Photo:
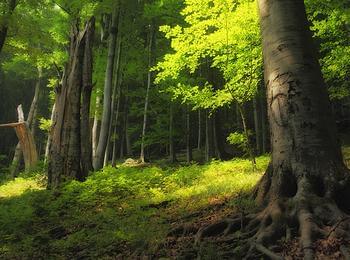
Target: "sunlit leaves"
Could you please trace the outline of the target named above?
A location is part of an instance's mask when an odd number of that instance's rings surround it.
[[[171,42],[173,53],[166,54],[163,60],[155,68],[158,72],[156,83],[178,81],[183,82],[174,87],[170,88],[174,96],[181,99],[185,102],[192,103],[194,107],[213,109],[229,104],[233,101],[243,103],[253,98],[260,80],[262,72],[262,60],[258,19],[255,1],[203,0],[205,1],[185,0],[186,7],[181,11],[188,26],[183,27],[179,25],[173,27],[164,26],[160,29]],[[218,69],[221,73],[225,83],[208,88],[209,84],[196,84],[192,85],[181,79],[186,78],[198,79],[208,73],[208,66],[212,69]]]

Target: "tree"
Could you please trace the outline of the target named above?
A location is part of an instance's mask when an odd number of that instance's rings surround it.
[[[112,22],[110,32],[110,36],[108,50],[108,57],[106,71],[104,89],[103,105],[103,109],[99,139],[95,156],[93,162],[95,170],[100,170],[103,166],[104,158],[107,145],[108,134],[110,121],[112,96],[113,82],[113,75],[115,59],[116,48],[117,42],[118,26],[120,14],[120,5],[116,5],[115,9],[112,16]]]
[[[78,21],[72,25],[71,38],[69,53],[69,61],[66,67],[61,86],[57,88],[55,108],[55,120],[52,127],[52,142],[50,150],[50,154],[48,172],[48,188],[58,188],[62,182],[71,179],[84,179],[87,175],[90,168],[91,160],[82,156],[91,156],[91,146],[87,147],[88,141],[80,138],[86,138],[90,135],[88,129],[81,129],[90,123],[88,121],[88,108],[90,105],[90,101],[88,97],[92,87],[91,77],[92,71],[92,43],[95,23],[92,17],[87,23],[84,29],[80,32]],[[87,103],[82,105],[81,99]]]
[[[263,208],[259,213],[247,217],[247,224],[241,236],[252,235],[247,258],[253,258],[255,249],[277,259],[276,254],[266,248],[275,245],[278,240],[289,234],[300,235],[300,245],[304,254],[304,259],[314,259],[314,252],[313,243],[318,239],[326,239],[330,237],[341,239],[349,239],[349,223],[350,203],[347,199],[350,195],[350,174],[343,162],[339,143],[337,142],[335,123],[331,112],[330,103],[313,42],[306,15],[304,0],[259,0],[259,6],[263,46],[265,77],[269,118],[271,130],[272,160],[265,174],[257,186],[255,194],[257,203]]]
[[[8,33],[9,25],[9,20],[11,17],[17,5],[18,4],[16,0],[9,0],[4,3],[5,4],[0,4],[0,7],[2,7],[2,5],[5,5],[4,9],[6,10],[2,13],[5,15],[1,18],[0,23],[0,54],[1,52],[3,47]]]

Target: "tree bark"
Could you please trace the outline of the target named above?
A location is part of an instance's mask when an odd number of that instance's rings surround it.
[[[192,159],[192,153],[191,130],[190,113],[190,107],[191,106],[187,105],[186,112],[186,159],[188,164],[191,163]]]
[[[116,48],[117,36],[118,32],[119,8],[120,8],[118,4],[112,16],[112,23],[110,32],[109,37],[110,37],[109,42],[107,63],[105,79],[103,98],[103,110],[98,144],[96,153],[93,162],[94,169],[97,170],[101,169],[103,166],[104,159],[107,143],[108,134],[109,126],[111,111],[111,99],[112,93],[114,64]]]
[[[261,139],[262,137],[261,145],[262,153],[265,154],[268,150],[267,143],[268,145],[268,127],[267,122],[266,103],[266,95],[265,91],[261,90],[261,97],[260,108],[261,114],[260,112],[261,120],[261,133],[262,131]]]
[[[117,55],[115,69],[116,73],[114,74],[116,75],[114,85],[112,96],[111,109],[111,116],[109,126],[105,155],[104,160],[104,166],[108,165],[110,154],[111,149],[110,149],[112,141],[111,140],[112,134],[115,133],[117,124],[118,122],[118,117],[119,109],[121,95],[121,81],[120,76],[121,78],[120,70],[121,48],[121,36],[120,29],[118,29],[117,42]],[[120,22],[118,22],[118,25],[120,25]],[[117,102],[117,107],[116,104],[116,100]]]
[[[258,215],[261,227],[254,237],[259,244],[266,245],[275,243],[289,228],[299,230],[300,244],[304,254],[304,259],[314,259],[314,253],[313,242],[317,239],[326,239],[327,229],[335,227],[332,237],[349,240],[349,221],[339,224],[339,220],[348,218],[350,211],[350,175],[343,162],[340,146],[337,139],[335,122],[331,112],[330,102],[321,72],[306,15],[304,1],[300,0],[259,0],[259,5],[263,46],[268,113],[271,130],[272,159],[268,169],[257,188],[256,196],[257,202],[266,208]]]
[[[92,159],[92,149],[90,121],[90,107],[91,95],[93,87],[92,79],[93,63],[93,51],[92,47],[94,36],[95,30],[94,26],[91,26],[86,34],[85,39],[84,53],[82,73],[82,87],[81,120],[80,132],[81,144],[81,174],[80,178],[84,179],[87,177],[89,172],[93,170]]]
[[[254,125],[255,135],[256,153],[257,155],[261,154],[262,150],[261,134],[260,119],[262,117],[259,117],[259,102],[257,95],[253,100],[254,118]]]
[[[87,41],[92,41],[94,29],[94,18],[90,18],[83,31],[79,32],[78,22],[72,25],[71,40],[70,44],[69,61],[65,70],[66,72],[62,81],[62,85],[57,89],[56,98],[56,113],[55,120],[52,127],[52,143],[50,151],[48,170],[48,188],[58,188],[62,182],[73,179],[83,180],[85,174],[82,165],[85,161],[82,160],[82,142],[88,142],[88,140],[82,140],[81,129],[82,106],[81,101],[83,88],[89,85],[90,76],[86,77],[85,73],[91,75],[92,66],[88,66],[88,60],[90,63],[90,57],[83,57],[90,52],[84,47],[91,48],[92,43]]]
[[[101,105],[101,101],[99,96],[97,96],[96,99],[95,109],[94,118],[92,129],[92,157],[95,158],[96,156],[97,148],[98,144],[98,140],[100,125],[99,115],[98,110],[99,110]]]
[[[38,78],[35,87],[35,92],[33,98],[27,118],[27,126],[28,124],[30,131],[31,129],[31,134],[35,141],[35,128],[36,118],[38,103],[39,98],[41,89],[42,73],[42,69],[43,68],[39,67],[37,68],[38,72]],[[17,176],[20,170],[20,166],[23,159],[23,155],[21,146],[20,142],[16,145],[15,152],[10,168],[10,173],[13,178]]]
[[[48,134],[46,146],[45,150],[45,154],[44,163],[46,164],[48,161],[50,149],[52,141],[52,136],[51,129]],[[55,104],[54,104],[51,112],[51,116],[50,118],[51,122],[54,122],[55,121],[55,117],[56,113],[55,114],[56,108]]]
[[[149,101],[149,93],[151,85],[152,72],[150,70],[152,66],[152,54],[153,46],[154,30],[153,25],[149,25],[149,31],[150,29],[149,35],[148,56],[148,68],[149,68],[147,80],[147,84],[145,100],[144,111],[142,134],[141,139],[142,137],[141,143],[140,160],[143,164],[145,161],[145,141],[147,122],[147,117]]]
[[[6,14],[4,15],[2,23],[0,26],[0,54],[2,50],[5,43],[6,38],[8,33],[9,24],[9,20],[11,17],[17,5],[18,4],[16,0],[8,0],[8,9]]]

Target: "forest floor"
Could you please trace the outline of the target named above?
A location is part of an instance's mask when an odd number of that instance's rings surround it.
[[[177,165],[169,166],[163,163],[135,166],[122,164],[114,168],[108,167],[99,172],[91,174],[85,182],[69,182],[59,191],[49,191],[44,188],[45,178],[40,169],[20,176],[14,180],[5,182],[0,185],[0,259],[162,259],[194,259],[201,255],[203,259],[233,259],[235,255],[239,255],[240,244],[235,245],[236,251],[232,251],[232,243],[215,237],[209,238],[198,246],[194,246],[195,236],[199,228],[204,227],[235,214],[243,214],[257,210],[254,202],[249,195],[267,167],[269,160],[268,155],[257,158],[258,171],[253,171],[249,160],[239,159],[224,162],[214,161],[205,165]],[[346,157],[350,157],[350,148],[344,152]],[[289,245],[289,250],[294,250],[295,246]]]

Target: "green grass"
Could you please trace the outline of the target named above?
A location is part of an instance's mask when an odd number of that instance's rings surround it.
[[[161,168],[155,165],[143,168],[120,166],[116,168],[108,167],[99,172],[93,174],[83,183],[73,181],[67,184],[59,191],[46,191],[38,177],[17,178],[0,186],[0,259],[38,259],[42,258],[49,259],[86,258],[116,257],[131,252],[141,252],[152,253],[163,240],[171,228],[171,224],[191,214],[205,209],[215,201],[230,199],[233,210],[242,207],[242,200],[237,199],[238,195],[249,192],[262,175],[268,163],[268,156],[257,158],[258,170],[254,172],[249,161],[238,159],[226,162],[214,161],[206,165],[195,165],[167,168]]]

